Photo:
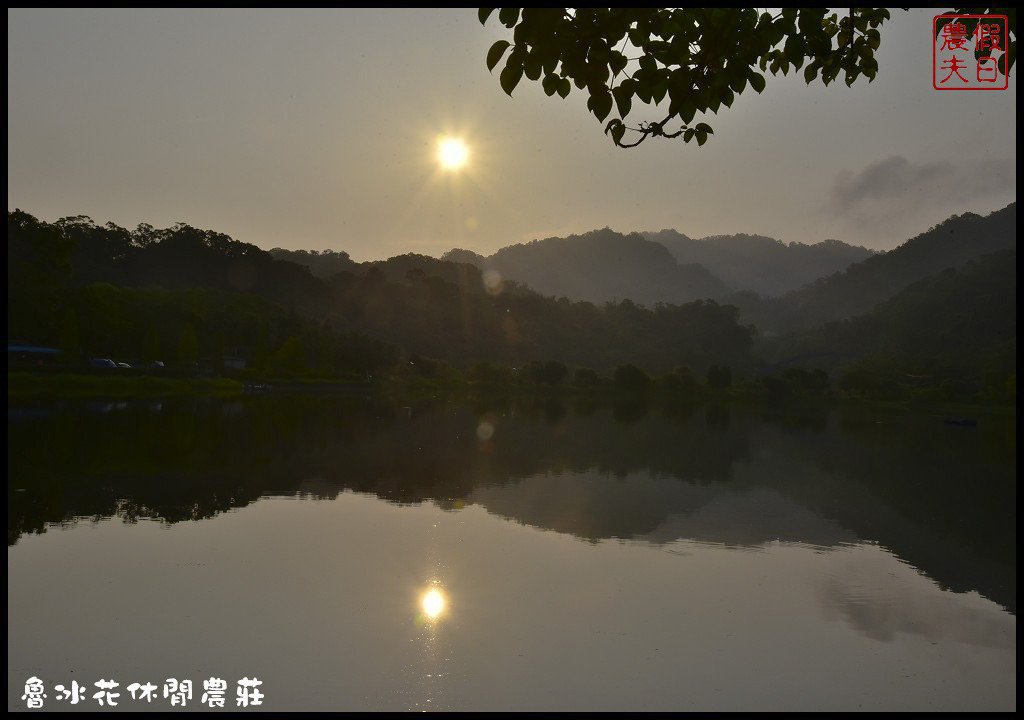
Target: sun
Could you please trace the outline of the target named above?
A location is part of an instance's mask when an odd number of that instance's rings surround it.
[[[452,171],[460,169],[467,164],[469,156],[469,150],[465,142],[458,138],[448,136],[438,138],[438,159],[443,169]]]

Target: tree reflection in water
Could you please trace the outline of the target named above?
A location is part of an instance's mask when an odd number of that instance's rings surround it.
[[[468,403],[438,402],[398,405],[362,397],[264,396],[238,400],[190,399],[129,403],[36,403],[9,406],[8,455],[9,546],[26,533],[44,532],[47,526],[115,516],[130,522],[149,517],[169,524],[208,517],[278,494],[332,499],[345,490],[369,493],[395,503],[433,502],[452,509],[473,502],[510,519],[594,539],[644,537],[655,543],[686,537],[743,546],[781,538],[829,547],[857,540],[880,543],[951,590],[977,590],[1015,613],[1015,462],[1013,422],[994,419],[970,430],[946,426],[936,417],[833,410],[774,411],[726,405],[664,407],[640,398],[605,405],[590,399],[478,397]]]

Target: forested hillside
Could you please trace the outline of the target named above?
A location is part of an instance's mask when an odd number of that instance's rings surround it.
[[[684,364],[702,373],[716,362],[742,368],[754,365],[750,352],[752,329],[739,325],[735,308],[704,301],[646,309],[629,300],[601,305],[544,297],[513,282],[486,282],[476,267],[411,254],[360,265],[327,279],[315,277],[310,270],[218,233],[181,224],[162,230],[143,225],[134,231],[77,217],[48,224],[18,210],[8,214],[9,341],[60,347],[66,356],[117,355],[121,358],[173,357],[183,362],[201,357],[240,356],[253,365],[367,373],[392,367],[401,351],[467,368],[482,362],[519,366],[535,360],[566,363],[606,371],[630,362],[656,373]]]
[[[975,259],[958,269],[950,268],[912,284],[866,314],[798,334],[782,342],[778,354],[792,356],[837,356],[845,358],[848,366],[847,385],[851,388],[876,389],[885,384],[930,387],[957,395],[980,392],[993,399],[1010,398],[1015,390],[1016,346],[1016,249],[1007,249]],[[862,358],[850,366],[849,359]]]
[[[600,303],[548,297],[496,270],[494,258],[549,258],[547,271],[552,279],[568,266],[601,268],[595,287],[607,281],[621,252],[621,289],[651,276],[646,289],[665,288],[688,273],[657,243],[608,231],[508,248],[487,259],[468,251],[452,251],[445,261],[412,253],[369,263],[352,263],[344,253],[290,253],[317,266],[326,277],[226,235],[181,223],[162,230],[144,224],[132,231],[79,216],[47,224],[21,211],[8,212],[8,342],[58,348],[65,359],[101,356],[146,363],[161,359],[183,367],[223,367],[228,356],[256,369],[365,377],[396,372],[443,378],[451,365],[481,377],[504,378],[516,367],[543,383],[581,367],[584,383],[622,371],[623,384],[648,382],[625,366],[656,374],[672,373],[683,386],[706,376],[709,385],[728,386],[730,378],[785,371],[794,383],[821,392],[830,386],[828,375],[802,375],[794,360],[828,373],[847,389],[890,397],[926,390],[947,397],[983,397],[1001,402],[1015,396],[1016,323],[1015,205],[983,218],[973,215],[954,217],[892,251],[881,254],[781,298],[763,298],[752,292],[733,294],[737,307],[710,299],[677,304],[655,303],[650,309],[629,298]]]
[[[825,323],[866,313],[879,304],[893,297],[911,284],[949,268],[959,268],[972,260],[997,251],[1016,247],[1016,203],[984,217],[970,213],[954,216],[892,250],[851,266],[844,271],[821,279],[803,289],[789,293],[775,301],[758,302],[755,298],[739,296],[733,298],[743,309],[743,321],[755,323],[762,329],[778,331],[811,328]]]

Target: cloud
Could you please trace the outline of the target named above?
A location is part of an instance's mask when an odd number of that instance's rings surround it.
[[[831,620],[842,619],[854,630],[874,640],[891,642],[899,635],[918,635],[931,642],[949,641],[1004,650],[1011,650],[1016,643],[1015,617],[974,592],[961,594],[945,591],[917,582],[908,582],[906,578],[893,580],[894,574],[883,575],[869,569],[868,565],[852,566],[851,578],[830,577],[825,581],[821,600],[824,617]]]
[[[892,155],[868,165],[858,172],[845,170],[837,174],[831,191],[830,204],[833,213],[840,217],[865,214],[887,216],[912,210],[944,206],[953,207],[1007,193],[1015,194],[1015,168],[1012,158],[986,159],[973,159],[957,162],[946,161],[916,162],[899,155]]]
[[[871,163],[856,171],[844,170],[836,174],[823,202],[811,215],[828,227],[826,235],[878,249],[888,249],[954,214],[969,212],[984,214],[1002,207],[1016,199],[1016,172],[1013,157],[979,153],[973,156],[966,149],[951,149],[944,157],[919,161],[899,155],[891,155]]]

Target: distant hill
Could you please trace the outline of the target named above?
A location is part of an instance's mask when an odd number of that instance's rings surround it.
[[[759,322],[759,327],[778,330],[809,328],[829,322],[867,313],[877,305],[893,297],[911,284],[949,268],[960,268],[970,261],[984,255],[1016,247],[1016,205],[1012,204],[985,217],[970,213],[954,216],[888,252],[873,256],[838,273],[821,279],[797,291],[788,293],[767,308],[762,306],[758,312],[745,313],[744,322]]]
[[[290,250],[279,248],[273,248],[269,252],[275,259],[291,262],[308,268],[311,274],[322,279],[328,279],[341,272],[356,272],[359,264],[351,260],[349,254],[343,251],[339,252],[331,250],[318,251]]]
[[[653,306],[658,303],[678,304],[700,299],[718,299],[728,294],[729,289],[719,278],[699,264],[680,264],[663,245],[646,239],[639,233],[624,235],[607,228],[564,238],[554,237],[506,247],[487,258],[467,250],[455,249],[444,255],[443,260],[474,264],[483,271],[494,270],[504,278],[525,284],[542,295],[599,303],[627,299],[639,304]]]
[[[464,292],[481,293],[485,289],[478,269],[474,263],[440,260],[432,257],[409,253],[384,260],[368,262],[358,266],[358,275],[379,271],[386,280],[393,283],[415,283],[429,279],[439,279],[458,287]]]
[[[699,263],[735,290],[749,290],[766,297],[773,297],[798,288],[821,277],[838,272],[873,255],[872,250],[832,240],[810,245],[795,243],[786,244],[778,240],[764,236],[743,234],[710,236],[697,240],[670,229],[642,233],[646,239],[663,244],[680,263]]]

